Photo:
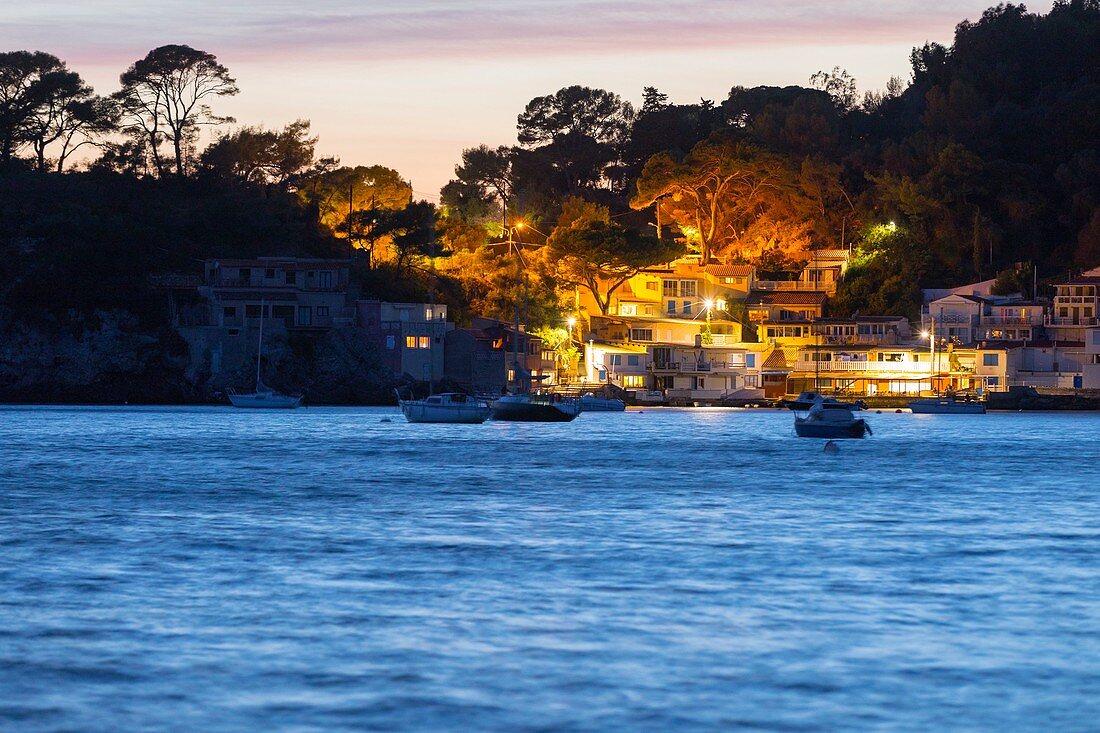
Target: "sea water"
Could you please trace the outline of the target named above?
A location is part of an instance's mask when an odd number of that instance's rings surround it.
[[[1100,414],[997,414],[955,417],[866,412],[875,436],[825,454],[822,441],[795,438],[790,413],[772,410],[655,409],[583,414],[572,424],[407,425],[395,409],[303,409],[281,413],[211,408],[0,407],[0,729],[18,731],[506,730],[511,731],[827,730],[1096,730],[1100,720]]]

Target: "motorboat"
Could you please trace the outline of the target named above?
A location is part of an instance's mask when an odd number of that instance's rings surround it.
[[[794,411],[808,411],[820,398],[824,409],[840,409],[852,411],[865,409],[865,405],[861,399],[854,402],[843,402],[831,397],[825,396],[816,391],[802,391],[795,399],[783,399],[780,404]]]
[[[256,388],[253,392],[239,392],[230,388],[225,391],[230,401],[235,407],[244,408],[293,409],[299,407],[303,397],[299,394],[290,395],[279,392],[258,381]]]
[[[606,411],[623,412],[626,408],[626,403],[620,399],[602,397],[589,393],[581,395],[580,402],[580,410],[583,412]]]
[[[485,422],[493,411],[488,401],[462,393],[450,392],[430,395],[423,399],[402,400],[399,395],[398,402],[403,413],[409,423],[438,423],[479,424]]]
[[[842,409],[834,406],[826,408],[824,398],[819,396],[803,418],[796,414],[794,424],[796,435],[800,437],[830,439],[861,438],[872,433],[871,428],[864,419],[855,417],[851,409]]]
[[[501,396],[492,403],[492,419],[504,421],[543,422],[568,422],[574,420],[581,411],[581,400],[577,398],[567,397],[560,394],[531,392]]]
[[[986,408],[984,403],[966,398],[960,400],[952,395],[938,398],[915,400],[908,404],[914,414],[986,414]]]

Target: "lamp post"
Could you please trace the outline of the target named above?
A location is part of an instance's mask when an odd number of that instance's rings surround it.
[[[577,319],[573,316],[569,316],[566,321],[568,330],[568,343],[570,351],[566,353],[571,353],[573,346],[576,342],[573,336],[573,330],[577,323]],[[575,373],[576,371],[575,365],[577,361],[571,357],[568,365],[567,373]]]
[[[713,344],[713,337],[711,329],[712,310],[714,305],[712,298],[705,298],[703,304],[705,313],[706,323],[705,329],[702,340],[702,343],[707,344]]]
[[[524,223],[520,220],[514,227],[505,227],[510,255],[515,249],[516,259],[516,290],[514,314],[513,349],[513,367],[515,387],[519,390],[520,384],[519,339],[520,334],[519,327],[519,293],[521,282],[521,264],[518,243],[513,236],[523,229]],[[523,393],[528,391],[524,388]]]
[[[936,393],[934,380],[936,375],[935,326],[934,317],[930,315],[930,326],[929,330],[921,332],[922,338],[928,338],[930,343],[930,389],[935,395]]]

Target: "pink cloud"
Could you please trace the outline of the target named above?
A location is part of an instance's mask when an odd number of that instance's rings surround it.
[[[419,0],[399,6],[336,0],[320,0],[310,3],[249,0],[233,3],[201,0],[166,8],[110,0],[93,4],[74,0],[41,0],[32,7],[17,11],[0,32],[0,47],[40,47],[85,62],[128,63],[154,45],[186,42],[216,53],[250,61],[267,61],[346,58],[350,61],[499,58],[585,54],[595,55],[644,50],[679,51],[726,47],[765,47],[822,44],[854,45],[887,42],[923,43],[931,33],[941,34],[966,17],[976,17],[985,5],[979,0],[940,0],[870,3],[839,0],[827,4],[805,0],[776,0],[770,3],[744,0],[698,0],[694,2],[642,0],[626,3],[603,0],[520,1],[480,0]]]

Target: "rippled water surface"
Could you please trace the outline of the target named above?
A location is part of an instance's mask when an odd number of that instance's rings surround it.
[[[776,411],[658,410],[583,415],[571,425],[413,426],[392,409],[306,409],[278,414],[218,408],[37,408],[0,407],[0,728],[20,731],[221,730],[793,730],[1096,730],[1100,716],[1100,414],[1016,414],[929,416],[869,414],[876,435],[826,456],[821,442],[794,438],[789,414]]]

